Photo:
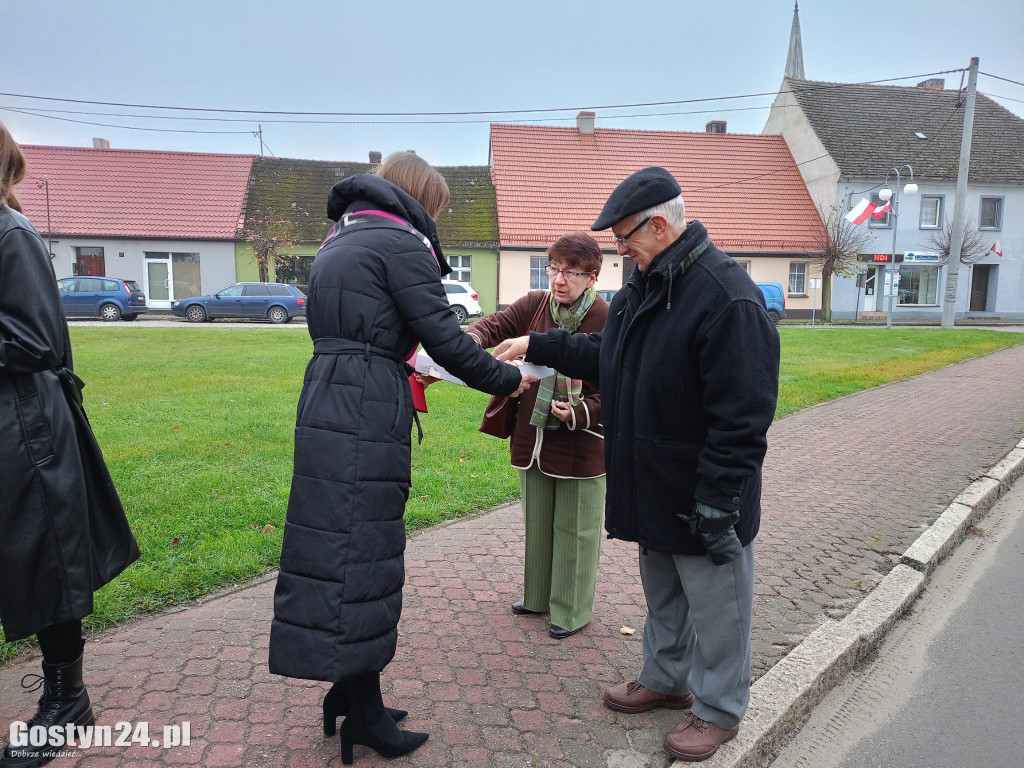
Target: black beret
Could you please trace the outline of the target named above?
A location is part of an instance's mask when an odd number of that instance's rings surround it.
[[[594,232],[607,229],[631,215],[673,199],[681,194],[680,187],[674,177],[662,167],[647,167],[632,174],[619,184],[609,197],[598,218],[590,227]]]

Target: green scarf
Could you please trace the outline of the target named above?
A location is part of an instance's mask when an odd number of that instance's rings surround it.
[[[531,426],[554,430],[563,424],[551,411],[552,399],[566,400],[571,407],[582,403],[582,380],[570,378],[556,371],[554,375],[542,379],[538,384],[537,398],[530,421]],[[596,298],[596,289],[591,285],[574,304],[568,306],[559,303],[555,298],[553,292],[549,293],[549,304],[552,317],[558,327],[573,332],[577,331]]]

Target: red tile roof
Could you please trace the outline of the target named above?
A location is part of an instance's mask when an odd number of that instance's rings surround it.
[[[814,232],[821,220],[784,138],[776,135],[717,134],[597,128],[594,134],[579,134],[578,128],[491,124],[492,176],[497,195],[501,245],[547,245],[570,230],[588,230],[613,188],[628,175],[644,166],[663,165],[679,181],[687,207],[687,218],[702,220],[718,247],[736,252],[814,252]],[[609,232],[595,233],[602,247],[615,247]]]
[[[118,237],[214,239],[234,239],[247,187],[253,156],[177,152],[82,148],[24,145],[29,173],[16,190],[27,216],[41,233],[47,230],[47,206],[42,181],[45,176],[49,184],[50,220],[53,234]]]

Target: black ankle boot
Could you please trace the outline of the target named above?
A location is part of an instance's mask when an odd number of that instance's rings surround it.
[[[351,700],[349,713],[341,726],[339,735],[343,765],[351,765],[353,761],[353,745],[358,744],[368,746],[387,759],[408,754],[423,744],[428,738],[428,734],[402,731],[386,713],[382,702],[379,673],[370,673],[350,679],[349,686]]]
[[[337,718],[347,716],[349,710],[347,681],[340,681],[335,683],[325,696],[323,703],[323,727],[325,736],[333,736],[337,730]],[[408,711],[385,707],[386,712],[395,723],[407,717]]]
[[[344,765],[353,765],[353,746],[357,744],[367,746],[386,758],[395,758],[412,752],[428,740],[428,734],[401,730],[389,717],[369,723],[359,721],[350,716],[341,724],[339,737],[340,741],[342,761]]]
[[[38,726],[48,729],[53,726],[63,727],[70,723],[79,726],[89,726],[95,722],[88,694],[82,680],[83,655],[73,662],[52,665],[42,661],[43,676],[27,675],[22,679],[22,687],[31,690],[43,689],[36,712],[27,724],[29,729]],[[35,768],[49,763],[62,748],[48,745],[37,747],[29,745],[26,739],[26,745],[19,746],[9,743],[0,757],[0,768]],[[26,684],[28,678],[37,678],[32,683]]]

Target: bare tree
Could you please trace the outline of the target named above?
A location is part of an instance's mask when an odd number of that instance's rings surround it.
[[[971,216],[969,215],[965,217],[963,239],[960,260],[964,264],[974,264],[988,254],[988,250],[985,246],[985,238],[976,226]],[[951,220],[947,220],[942,229],[933,231],[930,235],[926,245],[941,254],[941,264],[947,264],[949,259],[953,225]]]
[[[251,245],[259,272],[260,282],[269,282],[269,265],[273,263],[275,270],[293,264],[295,256],[284,251],[294,245],[290,226],[285,222],[278,222],[266,220],[258,220],[246,225],[245,241]]]
[[[821,316],[823,322],[831,322],[832,279],[834,275],[852,277],[860,272],[858,258],[862,250],[871,237],[870,232],[862,230],[847,219],[835,205],[826,210],[819,206],[821,221],[815,237],[815,246],[818,253],[816,260],[820,265],[822,279]]]

